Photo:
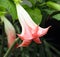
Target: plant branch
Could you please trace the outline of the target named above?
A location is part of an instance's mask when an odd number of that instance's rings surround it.
[[[3,57],[8,57],[11,52],[11,51],[15,45],[19,40],[19,38],[17,38],[12,45],[7,51]]]

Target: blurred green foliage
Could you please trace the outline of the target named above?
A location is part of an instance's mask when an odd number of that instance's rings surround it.
[[[48,16],[49,15],[56,11],[60,10],[60,5],[60,0],[24,0],[23,1],[21,4],[30,15],[33,20],[38,24],[42,24],[43,22],[43,25]],[[42,44],[38,45],[33,42],[32,42],[30,46],[28,47],[22,48],[24,47],[13,49],[15,50],[12,50],[9,56],[10,57],[60,57],[60,51],[57,50],[59,49],[57,49],[51,45],[48,45],[51,43],[47,43],[43,37],[42,36],[41,42],[42,40]],[[13,2],[14,1],[8,0],[0,0],[0,11],[5,12],[9,12],[7,14],[11,15],[12,16],[7,18],[10,20],[11,17],[11,20],[11,21],[14,26],[16,25],[15,29],[17,30],[15,31],[19,31],[16,33],[20,33],[21,31],[19,30],[22,30],[18,28],[21,28],[18,26],[20,26],[18,21],[17,18],[16,8]],[[0,57],[4,57],[3,56],[6,52],[8,48],[7,45],[7,41],[3,26],[5,25],[1,25],[2,24],[0,20],[0,31],[1,32],[0,35]],[[55,19],[60,21],[60,14],[58,14],[52,17],[55,18]],[[55,4],[56,2],[59,6],[58,8],[56,8]],[[52,4],[49,2],[50,1],[52,2]],[[12,22],[13,21],[15,22]],[[21,41],[20,42],[21,44]]]

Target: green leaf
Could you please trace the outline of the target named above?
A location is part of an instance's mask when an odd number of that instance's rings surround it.
[[[28,0],[34,5],[35,5],[37,1],[38,0]]]
[[[0,11],[4,12],[5,11],[6,11],[5,7],[0,6]]]
[[[48,12],[46,13],[50,15],[51,14],[54,12],[55,12],[55,10],[49,9],[44,9],[44,11]]]
[[[4,7],[4,9],[5,7],[7,11],[8,9],[8,11],[12,17],[14,21],[16,18],[17,20],[17,15],[16,11],[15,6],[12,2],[13,1],[7,0],[0,0],[0,6]]]
[[[60,21],[60,14],[57,14],[52,17],[55,18],[55,19]]]
[[[38,2],[42,2],[44,0],[37,0]]]
[[[45,4],[47,4],[47,6],[58,11],[60,11],[60,4],[50,1],[49,1]]]
[[[6,13],[6,9],[5,8],[0,6],[0,16],[3,15],[7,14]]]
[[[44,39],[43,43],[44,41],[45,50],[47,57],[52,57],[52,53],[48,45]]]
[[[42,19],[42,16],[41,12],[38,8],[32,9],[28,8],[27,10],[34,22],[36,22],[36,24],[40,24]]]

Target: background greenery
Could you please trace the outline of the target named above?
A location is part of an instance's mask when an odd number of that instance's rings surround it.
[[[15,50],[11,50],[11,52],[8,57],[60,57],[60,38],[59,40],[60,36],[59,37],[60,29],[60,7],[59,9],[60,5],[60,0],[23,0],[23,2],[21,4],[26,10],[30,15],[34,21],[42,27],[48,27],[50,24],[52,26],[46,35],[41,38],[42,44],[39,45],[33,42],[32,42],[30,46],[28,47],[22,48],[24,47],[18,48],[13,49]],[[14,26],[16,30],[16,33],[21,33],[21,26],[20,26],[18,21],[17,18],[16,10],[15,5],[12,0],[0,0],[0,11],[0,15],[4,13],[1,13],[2,12],[6,11],[8,13],[4,15],[10,20],[10,21]],[[0,20],[0,57],[3,57],[4,55],[7,51],[8,50],[7,43],[6,35],[4,29],[4,25]],[[54,2],[58,4],[59,6],[58,7],[53,3],[51,2]],[[22,42],[20,41],[19,41],[20,43]]]

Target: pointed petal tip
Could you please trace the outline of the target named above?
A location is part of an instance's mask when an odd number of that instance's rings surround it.
[[[22,38],[21,34],[17,34],[18,37],[21,38]]]
[[[32,40],[25,40],[16,48],[23,47],[28,47],[30,45],[31,41]]]
[[[21,34],[17,34],[18,38],[20,35]]]
[[[18,47],[17,45],[17,48],[24,47],[29,47],[27,46],[23,46],[21,43]]]
[[[19,48],[22,46],[20,45],[18,46],[16,47]]]
[[[49,26],[43,30],[47,31],[46,32],[47,34],[48,30],[53,26]]]
[[[48,30],[52,27],[50,26],[49,26],[44,30],[42,31],[44,32],[43,35],[47,34]]]
[[[38,44],[41,44],[42,43],[40,39],[39,38],[36,38],[32,40]]]
[[[53,26],[48,26],[48,29],[52,27]]]
[[[48,26],[45,31],[46,31],[47,34],[48,30],[53,26]]]

